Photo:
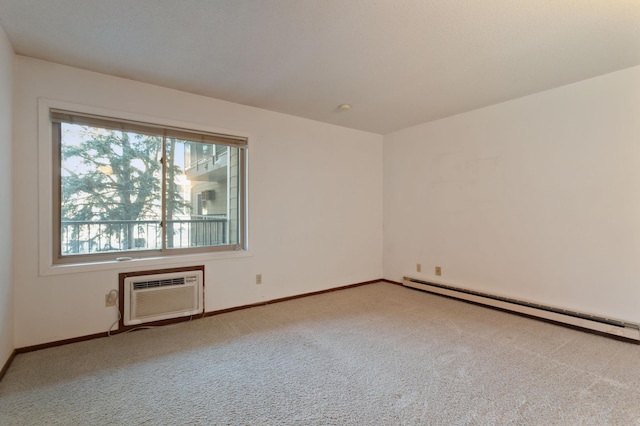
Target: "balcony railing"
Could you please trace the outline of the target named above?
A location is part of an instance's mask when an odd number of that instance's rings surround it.
[[[61,250],[63,255],[85,254],[137,250],[158,250],[162,248],[162,230],[160,221],[154,220],[106,221],[88,221],[62,220],[61,225]],[[173,220],[167,221],[167,241],[166,248],[180,248],[213,246],[228,244],[228,221],[226,217],[195,216],[191,219]]]

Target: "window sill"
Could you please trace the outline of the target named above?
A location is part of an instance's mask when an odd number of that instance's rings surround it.
[[[244,251],[224,252],[204,253],[185,255],[177,255],[147,258],[134,258],[130,260],[120,261],[115,260],[96,262],[87,262],[72,264],[40,265],[40,276],[50,276],[102,271],[123,271],[150,268],[148,267],[174,265],[187,266],[208,261],[213,261],[229,259],[245,258],[253,256],[251,251]]]

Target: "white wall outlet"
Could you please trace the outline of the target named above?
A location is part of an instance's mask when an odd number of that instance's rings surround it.
[[[256,283],[257,285],[262,284],[262,274],[257,274],[256,277]]]
[[[105,295],[105,307],[110,307],[115,306],[116,302],[116,295],[114,292],[110,292]]]

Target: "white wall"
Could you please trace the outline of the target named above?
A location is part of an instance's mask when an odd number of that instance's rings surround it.
[[[125,270],[142,269],[152,264],[122,264],[116,269],[52,275],[38,273],[38,173],[36,169],[38,154],[38,97],[251,133],[249,166],[250,257],[193,261],[186,258],[169,266],[206,264],[206,311],[228,308],[380,278],[382,269],[382,136],[330,125],[41,61],[17,56],[15,79],[15,193],[14,220],[16,348],[106,331],[115,319],[113,308],[104,308],[104,294],[117,286],[117,274]],[[256,273],[263,273],[263,285],[255,285]]]
[[[14,52],[2,28],[0,28],[0,201],[0,270],[2,274],[0,278],[0,370],[12,352],[14,348],[13,288],[12,283],[12,226],[11,222],[12,208],[12,173],[11,160],[12,152],[11,145],[13,124],[12,117],[12,97]]]
[[[384,139],[384,278],[400,281],[404,274],[532,301],[640,322],[640,66],[389,134]],[[434,277],[434,266],[443,267],[442,277]],[[416,273],[416,263],[422,263],[423,273]]]

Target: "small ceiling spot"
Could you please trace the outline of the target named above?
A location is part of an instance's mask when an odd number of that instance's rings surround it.
[[[351,109],[351,105],[347,104],[340,104],[337,109],[342,112],[347,111],[349,111]]]

